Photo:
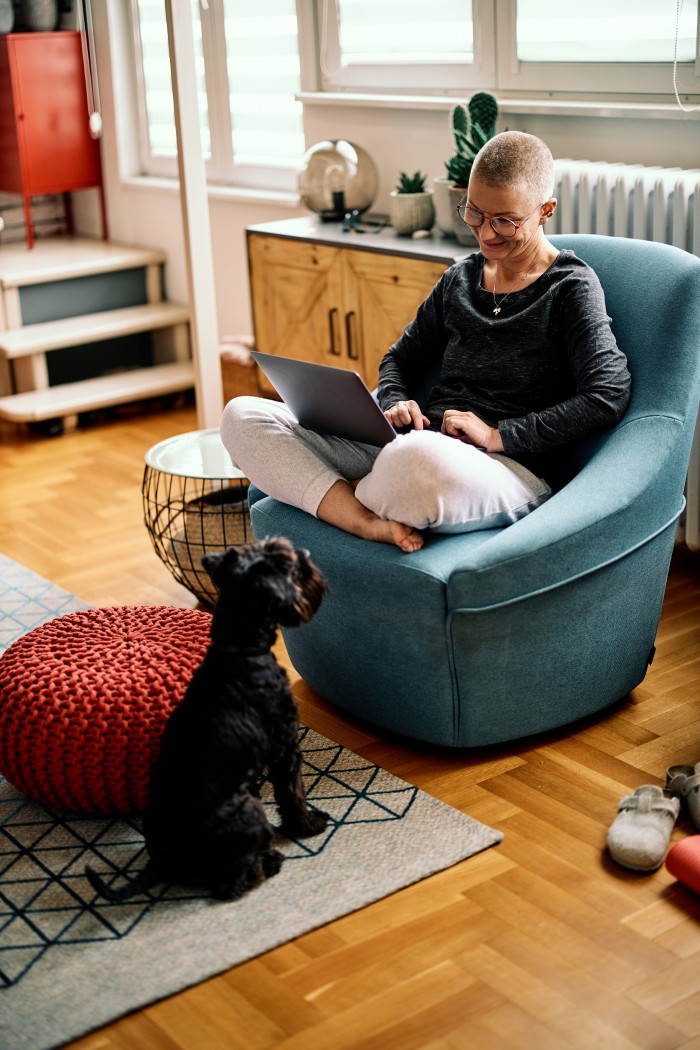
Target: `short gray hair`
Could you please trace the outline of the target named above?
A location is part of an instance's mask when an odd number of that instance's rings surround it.
[[[492,186],[509,186],[537,199],[538,204],[550,199],[553,192],[553,158],[550,150],[542,140],[530,134],[517,131],[505,131],[495,136],[484,145],[475,158],[471,175]]]

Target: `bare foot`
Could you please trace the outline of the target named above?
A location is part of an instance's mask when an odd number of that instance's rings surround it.
[[[364,539],[396,545],[403,551],[409,553],[421,549],[425,541],[420,531],[408,525],[395,521],[380,518],[357,500],[352,485],[344,481],[338,481],[330,489],[319,505],[316,513],[319,518]]]
[[[367,540],[392,544],[397,546],[403,551],[409,553],[421,549],[425,543],[421,532],[410,526],[396,521],[379,518],[364,507],[364,512],[356,527],[346,529]]]
[[[421,532],[412,527],[396,521],[387,520],[372,516],[373,520],[368,521],[367,528],[363,538],[375,541],[393,544],[397,546],[403,551],[409,553],[421,549],[424,544],[424,539]]]

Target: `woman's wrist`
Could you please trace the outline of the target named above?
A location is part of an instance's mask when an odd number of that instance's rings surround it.
[[[487,445],[487,451],[492,452],[503,452],[504,448],[499,428],[497,427],[491,429]]]

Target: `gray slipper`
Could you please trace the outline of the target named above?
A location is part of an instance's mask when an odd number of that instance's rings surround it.
[[[618,814],[608,831],[607,843],[610,854],[616,862],[632,870],[650,872],[660,867],[665,857],[674,825],[680,811],[680,799],[666,790],[654,785],[646,785],[638,788],[629,796],[624,797],[618,804]]]
[[[688,813],[695,827],[700,830],[700,762],[694,766],[686,765],[675,765],[667,768],[667,777],[666,790],[680,799],[685,805]]]

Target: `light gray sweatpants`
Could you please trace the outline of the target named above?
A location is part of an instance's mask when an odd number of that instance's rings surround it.
[[[243,395],[226,404],[220,426],[222,440],[234,464],[259,488],[270,496],[315,515],[323,497],[337,480],[359,481],[355,491],[359,501],[383,519],[394,520],[419,529],[456,533],[511,524],[538,506],[552,494],[548,485],[521,465],[503,454],[486,453],[460,441],[429,429],[402,434],[381,449],[346,439],[318,433],[302,427],[283,403]]]

